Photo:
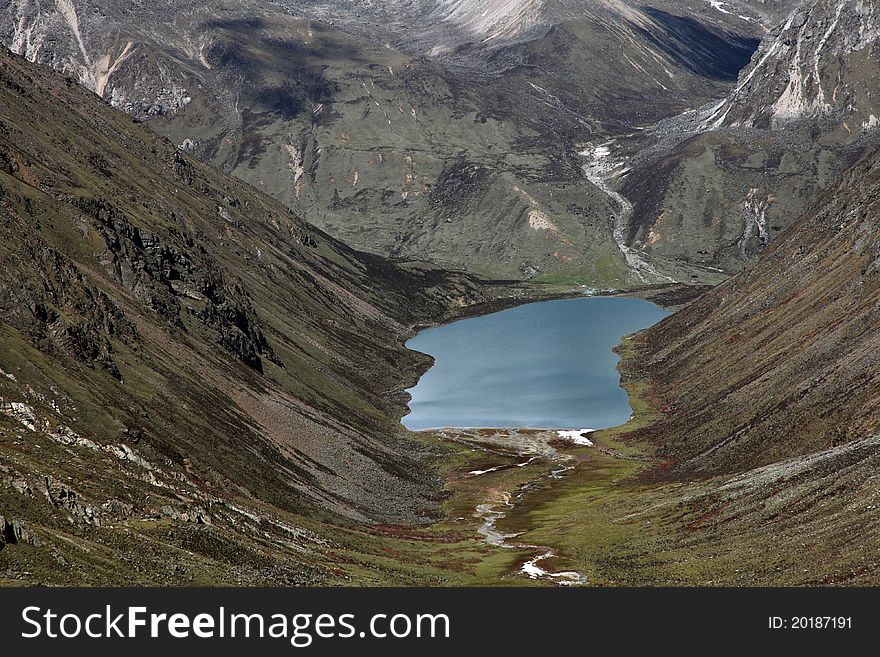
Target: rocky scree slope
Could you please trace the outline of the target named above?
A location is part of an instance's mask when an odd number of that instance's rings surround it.
[[[0,54],[0,469],[2,544],[20,542],[39,550],[20,570],[47,564],[54,582],[65,571],[71,581],[170,581],[172,563],[191,563],[190,580],[225,581],[244,571],[245,581],[309,581],[318,570],[302,563],[308,532],[279,519],[285,514],[330,518],[332,522],[420,522],[435,509],[439,483],[426,471],[420,450],[401,436],[402,392],[426,366],[426,358],[403,349],[411,325],[440,316],[446,309],[482,299],[485,291],[477,281],[416,264],[396,264],[356,252],[308,225],[274,200],[197,162],[80,86],[76,80],[35,66],[6,52]],[[114,570],[120,558],[140,565],[129,573]],[[52,570],[56,558],[76,566]]]
[[[880,526],[877,468],[880,461],[880,335],[878,331],[880,243],[880,153],[875,149],[844,175],[750,267],[635,339],[621,367],[626,379],[643,381],[657,415],[653,424],[625,435],[624,440],[655,444],[657,461],[629,483],[633,513],[625,521],[648,518],[656,539],[637,537],[609,548],[616,554],[611,563],[628,565],[621,577],[633,583],[669,567],[681,577],[668,583],[697,582],[714,585],[877,585]]]

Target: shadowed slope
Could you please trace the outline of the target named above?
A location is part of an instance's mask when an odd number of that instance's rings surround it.
[[[63,424],[100,444],[121,440],[153,462],[163,462],[221,488],[233,487],[290,509],[324,508],[356,519],[413,520],[429,507],[434,485],[395,437],[404,406],[390,394],[416,375],[424,360],[404,350],[401,343],[411,324],[442,312],[451,299],[461,304],[480,295],[474,282],[414,265],[404,268],[355,252],[305,224],[271,199],[186,157],[73,82],[34,67],[16,57],[0,53],[0,321],[13,338],[4,341],[1,366],[17,378],[4,380],[4,401],[33,405],[48,425]],[[27,355],[34,348],[43,354],[38,364]]]

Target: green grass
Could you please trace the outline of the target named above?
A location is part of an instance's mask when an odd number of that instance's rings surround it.
[[[628,269],[619,251],[601,249],[589,263],[572,271],[567,270],[549,273],[536,277],[533,282],[539,284],[581,286],[618,289],[628,287]]]

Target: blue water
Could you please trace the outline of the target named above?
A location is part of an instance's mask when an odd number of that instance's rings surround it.
[[[433,428],[521,428],[598,429],[624,424],[632,413],[627,394],[619,387],[618,358],[612,351],[624,336],[653,325],[670,313],[641,299],[597,297],[537,303],[425,330],[406,343],[408,348],[434,356],[436,363],[411,390],[410,413],[402,421],[411,431]]]

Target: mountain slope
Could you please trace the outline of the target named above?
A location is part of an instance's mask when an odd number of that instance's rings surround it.
[[[583,177],[580,149],[608,133],[625,133],[726,93],[754,50],[764,17],[738,2],[736,12],[721,12],[701,1],[644,7],[617,1],[516,2],[484,5],[474,2],[328,3],[225,1],[209,5],[162,2],[136,6],[103,0],[70,0],[52,5],[26,0],[13,0],[0,13],[9,27],[3,42],[30,59],[65,70],[118,107],[142,119],[184,149],[264,190],[338,238],[375,253],[423,258],[499,278],[551,277],[616,287],[637,282],[615,241],[609,219],[617,203]]]
[[[552,546],[560,558],[556,565],[586,574],[592,583],[612,585],[735,586],[876,586],[880,575],[880,521],[877,470],[880,459],[880,205],[880,150],[873,150],[828,191],[751,266],[649,330],[624,341],[620,371],[636,412],[628,425],[591,434],[595,446],[558,486],[534,487],[496,528],[533,544]]]
[[[211,581],[224,581],[222,561],[255,549],[252,530],[283,512],[356,521],[418,522],[435,507],[439,483],[426,468],[419,448],[404,438],[397,420],[405,411],[402,391],[425,366],[425,357],[405,351],[402,342],[413,324],[441,316],[447,308],[481,299],[486,292],[476,281],[415,264],[396,265],[349,249],[301,221],[274,200],[191,159],[69,79],[0,52],[0,400],[0,491],[5,537],[42,545],[36,561],[66,552],[65,540],[94,542],[94,554],[139,554],[138,546],[153,545],[173,564],[169,551],[185,549],[201,571],[213,562]],[[288,555],[278,578],[308,579],[310,568],[289,557],[303,548],[289,523],[271,524],[272,541]],[[212,527],[201,534],[163,534],[170,521]],[[72,570],[74,581],[95,581],[95,563]],[[142,571],[148,581],[162,581],[168,566]],[[188,539],[208,541],[204,549],[181,544]]]
[[[875,51],[880,30],[880,8],[876,3],[847,0],[817,0],[798,6],[764,41],[731,94],[714,109],[706,121],[714,126],[741,126],[764,127],[808,119],[821,120],[850,135],[873,126],[872,116],[879,112],[871,92],[878,73]]]
[[[702,297],[691,306],[647,332],[644,338],[645,371],[655,380],[668,405],[665,420],[651,431],[675,471],[710,473],[739,471],[870,439],[880,426],[880,333],[877,329],[880,304],[880,235],[876,189],[880,188],[880,155],[875,151],[850,171],[774,244],[757,264]]]
[[[813,0],[799,5],[765,38],[733,90],[720,101],[660,124],[627,145],[625,140],[613,147],[626,162],[617,170],[620,193],[633,201],[634,209],[627,226],[627,243],[658,258],[682,259],[735,272],[773,241],[877,139],[880,112],[871,93],[877,83],[878,3],[846,0]]]

